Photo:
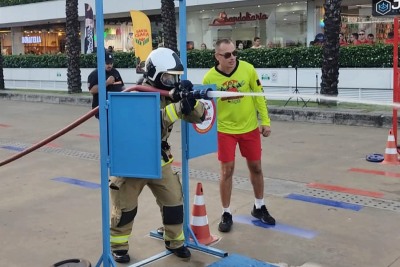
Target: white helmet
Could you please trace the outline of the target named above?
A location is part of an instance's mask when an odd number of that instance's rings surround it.
[[[179,82],[179,75],[184,74],[184,69],[181,61],[177,54],[173,50],[161,47],[156,49],[151,52],[146,60],[145,65],[145,75],[146,79],[150,81],[155,87],[161,89],[170,90],[174,88],[175,84]]]

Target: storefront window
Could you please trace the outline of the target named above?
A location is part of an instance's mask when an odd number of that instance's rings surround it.
[[[51,25],[36,25],[33,27],[24,27],[22,37],[20,41],[23,45],[25,54],[34,54],[38,55],[43,54],[54,54],[61,53],[65,52],[65,24],[53,24]]]
[[[112,46],[114,51],[121,51],[126,52],[134,50],[133,43],[133,32],[132,21],[130,17],[125,18],[111,19],[105,20],[105,28],[104,39],[106,48]],[[149,18],[151,25],[152,31],[153,47],[156,48],[161,41],[162,43],[162,38],[161,15],[150,15]]]
[[[105,47],[112,47],[114,51],[123,51],[125,52],[133,50],[133,44],[132,23],[127,21],[120,21],[116,22],[110,21],[105,21],[104,32],[104,39]]]
[[[384,43],[388,37],[388,33],[393,31],[393,18],[387,17],[373,17],[371,7],[367,5],[356,5],[352,6],[346,6],[342,8],[342,22],[341,31],[344,35],[348,42],[352,33],[360,33],[360,31],[365,31],[365,39],[368,34],[374,34],[374,43]]]
[[[0,29],[0,52],[4,55],[11,55],[12,53],[12,39],[11,30],[8,28],[4,29]]]
[[[211,49],[217,40],[223,38],[231,38],[238,46],[240,42],[245,49],[251,47],[254,37],[259,37],[261,41],[261,46],[272,47],[281,47],[300,46],[306,44],[307,20],[307,2],[299,2],[249,6],[219,9],[209,9],[188,13],[188,41],[194,41],[194,49],[200,49],[201,43],[205,43]]]

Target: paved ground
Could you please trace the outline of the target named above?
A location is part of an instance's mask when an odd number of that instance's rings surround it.
[[[399,229],[400,211],[400,172],[398,166],[370,163],[365,160],[365,154],[384,152],[388,133],[388,128],[344,126],[339,125],[272,121],[273,133],[271,137],[263,140],[263,164],[267,205],[279,224],[274,228],[264,228],[252,224],[249,215],[253,202],[251,186],[247,179],[247,170],[243,160],[237,160],[232,206],[235,224],[232,233],[222,235],[216,230],[221,212],[218,189],[218,165],[215,154],[192,160],[190,164],[191,172],[190,191],[193,195],[197,181],[202,183],[211,233],[223,238],[213,246],[233,254],[239,254],[270,263],[283,263],[279,266],[310,266],[310,262],[329,267],[400,267],[400,233]],[[58,177],[74,178],[86,182],[99,183],[99,159],[98,122],[94,118],[43,148],[1,168],[0,205],[0,266],[16,267],[29,266],[49,266],[58,261],[69,258],[86,258],[95,265],[102,252],[101,227],[101,194],[100,189],[78,186],[53,180]],[[0,100],[0,162],[12,156],[21,148],[31,145],[54,133],[90,110],[87,106],[65,105]],[[131,241],[132,247],[130,252],[134,261],[139,261],[164,251],[163,242],[148,237],[148,233],[159,226],[161,220],[154,199],[149,190],[145,190],[141,196],[139,211]],[[182,262],[171,255],[148,266],[205,266],[220,261],[220,258],[194,251],[190,262]],[[180,126],[176,126],[171,140],[178,164],[174,167],[179,171],[180,153]]]

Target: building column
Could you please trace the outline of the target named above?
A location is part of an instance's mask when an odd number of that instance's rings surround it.
[[[268,38],[267,31],[267,20],[259,20],[259,32],[260,32],[259,36],[263,46],[267,46],[268,45],[267,38]]]
[[[13,27],[12,29],[11,27],[12,45],[12,54],[15,55],[24,54],[25,52],[24,45],[22,42],[23,32],[21,27]]]
[[[308,0],[307,3],[307,44],[305,45],[309,46],[309,43],[314,40],[316,34],[317,28],[318,27],[319,27],[317,19],[316,9],[316,5],[315,0]]]
[[[86,32],[85,27],[85,21],[81,21],[79,22],[80,24],[80,31],[81,47],[81,54],[85,53],[85,30]]]
[[[279,44],[283,45],[282,42],[283,42],[282,38],[277,38],[276,35],[276,9],[274,9],[269,15],[267,22],[266,29],[266,33],[267,37],[266,46],[269,47],[273,47],[279,43]]]

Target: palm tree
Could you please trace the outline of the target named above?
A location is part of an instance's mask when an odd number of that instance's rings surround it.
[[[68,85],[68,93],[82,93],[81,84],[80,58],[81,50],[80,38],[79,34],[80,30],[78,16],[78,0],[66,0],[66,49],[68,61],[67,81]]]
[[[0,89],[5,89],[4,75],[3,72],[3,59],[2,52],[0,49]],[[0,42],[0,48],[1,46],[1,40]]]
[[[339,36],[341,25],[341,4],[342,0],[326,0],[324,7],[325,11],[324,20],[325,27],[324,28],[325,38],[325,42],[323,46],[322,80],[321,85],[321,94],[329,96],[338,96],[339,68]]]
[[[177,41],[176,24],[175,5],[173,0],[161,0],[161,15],[163,27],[163,31],[164,47],[169,48],[177,52]]]

